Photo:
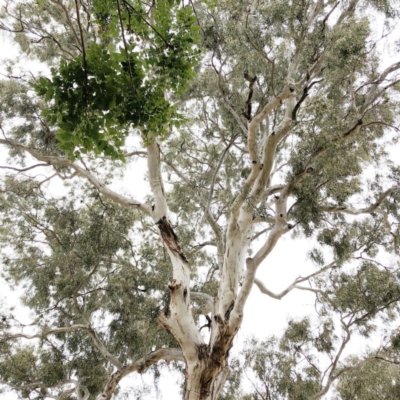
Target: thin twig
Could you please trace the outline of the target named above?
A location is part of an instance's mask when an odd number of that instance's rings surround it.
[[[133,75],[130,57],[128,51],[123,24],[122,15],[121,13],[120,2],[121,1],[117,0],[117,4],[118,14],[121,30],[121,33],[125,51],[127,59],[131,86],[133,96],[135,93],[135,87],[133,79]]]
[[[81,24],[80,19],[79,9],[78,2],[79,1],[75,0],[76,9],[77,17],[77,21],[80,33],[81,44],[82,48],[83,65],[84,71],[84,99],[87,107],[88,99],[88,74],[87,70],[86,51],[84,42],[84,38]]]

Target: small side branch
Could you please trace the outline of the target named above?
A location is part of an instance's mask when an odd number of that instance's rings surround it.
[[[0,166],[0,169],[7,169],[11,170],[16,171],[19,173],[25,172],[32,169],[39,167],[47,167],[50,165],[48,164],[35,164],[35,165],[20,169],[18,168],[7,166]]]
[[[294,280],[293,283],[280,293],[277,294],[271,291],[265,286],[263,282],[256,278],[255,278],[254,282],[262,293],[267,295],[272,298],[280,300],[290,292],[294,289],[309,291],[313,292],[317,294],[321,294],[324,293],[320,290],[302,286],[298,284],[304,282],[332,268],[336,265],[336,260],[323,267],[317,271],[304,277],[299,277]]]
[[[221,63],[219,69],[214,65],[214,61],[212,60],[213,69],[218,76],[218,86],[222,96],[222,100],[225,107],[232,115],[234,117],[242,131],[246,136],[247,134],[247,130],[240,117],[233,107],[227,99],[222,84],[222,67],[224,66],[225,62],[225,61]]]
[[[42,339],[50,335],[54,335],[60,333],[65,333],[77,331],[86,331],[92,339],[94,344],[104,357],[107,360],[114,365],[117,369],[122,369],[123,365],[117,358],[110,354],[102,342],[101,342],[96,333],[89,325],[77,324],[66,327],[62,327],[50,329],[43,329],[43,331],[37,334],[32,335],[28,335],[21,333],[7,333],[3,334],[0,338],[1,341],[5,341],[17,339],[19,338],[31,340],[34,339]]]
[[[142,373],[146,372],[148,368],[156,363],[161,360],[163,360],[168,364],[172,361],[185,362],[182,351],[177,348],[162,348],[149,353],[140,359],[134,362],[132,366],[128,366],[127,369],[131,371],[136,371],[142,374]]]
[[[209,295],[205,293],[197,292],[191,292],[191,299],[200,305],[201,305],[201,310],[203,314],[205,314],[212,313],[214,308],[214,303],[213,298]]]
[[[394,63],[384,70],[377,80],[374,82],[371,88],[368,93],[363,106],[360,111],[361,111],[361,113],[365,111],[369,106],[376,98],[378,94],[377,93],[380,84],[383,83],[389,74],[400,69],[400,61],[395,63]]]
[[[275,108],[285,100],[292,96],[294,92],[293,88],[287,85],[281,93],[271,99],[258,114],[253,117],[251,121],[251,126],[250,124],[249,129],[256,129],[261,123]]]
[[[328,392],[332,384],[344,371],[337,371],[338,364],[342,355],[342,354],[350,340],[351,336],[351,332],[347,326],[343,324],[343,328],[345,332],[342,342],[331,364],[325,372],[330,371],[327,380],[326,384],[322,387],[320,391],[314,395],[310,397],[310,400],[318,400],[324,395]]]
[[[286,224],[279,227],[275,225],[272,229],[266,241],[262,247],[257,251],[253,258],[254,265],[257,268],[273,249],[281,236],[289,230],[288,226]]]
[[[317,294],[321,294],[324,292],[323,291],[316,289],[311,288],[302,286],[300,286],[294,283],[292,284],[283,291],[282,292],[277,294],[273,292],[266,288],[266,286],[260,280],[256,278],[254,282],[258,287],[260,289],[261,293],[265,294],[270,297],[275,299],[280,300],[284,297],[290,292],[294,289],[297,289],[306,291],[310,291]]]

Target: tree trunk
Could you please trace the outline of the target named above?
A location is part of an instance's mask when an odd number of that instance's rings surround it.
[[[250,187],[261,173],[265,173],[261,167],[254,168],[253,174],[249,179],[249,188],[243,191],[233,206],[234,210],[226,234],[221,269],[221,280],[217,297],[213,299],[208,295],[209,306],[205,314],[209,317],[211,333],[210,340],[206,345],[194,320],[191,308],[190,277],[189,264],[178,239],[167,217],[168,213],[160,166],[160,152],[157,143],[153,142],[147,146],[148,154],[149,179],[154,196],[155,203],[152,209],[152,216],[159,229],[160,235],[169,255],[172,264],[173,278],[168,285],[170,292],[170,301],[166,308],[159,315],[159,323],[173,335],[180,345],[186,365],[186,384],[184,400],[217,400],[228,375],[228,359],[233,340],[242,322],[244,305],[253,285],[257,266],[271,250],[280,236],[287,230],[283,217],[272,230],[268,240],[262,248],[262,254],[256,254],[257,262],[250,258],[245,260],[246,253],[253,233],[253,208],[248,204]],[[276,146],[276,141],[274,137],[270,141],[274,150]],[[258,198],[260,194],[256,192],[254,199]],[[270,166],[265,168],[269,174]],[[244,274],[245,263],[248,268]],[[261,187],[265,186],[262,180]]]
[[[202,354],[208,352],[208,346],[204,346],[199,352],[199,358],[197,363],[187,366],[186,385],[184,400],[217,400],[227,378],[229,370],[227,365],[229,349],[226,351],[220,347],[216,353],[215,351],[210,355]],[[229,347],[230,349],[232,340],[229,340]],[[202,359],[203,355],[207,357],[206,359]]]

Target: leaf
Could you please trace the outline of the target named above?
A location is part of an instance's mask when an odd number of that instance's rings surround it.
[[[54,94],[54,87],[52,86],[51,85],[47,91],[46,90],[45,97],[45,101],[49,101],[53,98]]]

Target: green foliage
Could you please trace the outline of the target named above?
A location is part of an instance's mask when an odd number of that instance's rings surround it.
[[[43,103],[32,95],[32,90],[28,84],[20,81],[12,80],[0,80],[0,124],[8,123],[6,121],[13,121],[10,128],[9,133],[14,140],[18,140],[21,143],[41,150],[45,154],[51,154],[56,155],[60,153],[54,127],[47,124],[37,119],[37,115],[41,113],[43,107]],[[14,151],[12,155],[21,158],[25,157],[20,153]]]
[[[131,229],[140,230],[136,214],[103,199],[89,190],[82,198],[73,190],[69,196],[73,201],[63,198],[45,199],[38,188],[25,181],[8,180],[2,191],[8,193],[0,198],[2,228],[0,234],[0,241],[9,243],[8,250],[2,253],[3,276],[15,285],[22,284],[26,292],[24,303],[35,311],[35,324],[45,331],[54,325],[65,326],[90,322],[95,326],[107,324],[107,335],[99,334],[110,351],[116,355],[124,362],[143,356],[155,346],[175,345],[172,337],[158,327],[157,316],[168,300],[164,282],[170,278],[170,266],[166,263],[162,248],[153,245],[154,235],[148,236],[148,241],[133,251],[130,236]],[[73,331],[56,334],[55,339],[44,338],[40,350],[33,347],[19,349],[11,340],[7,343],[12,347],[1,346],[0,371],[2,379],[13,385],[27,385],[31,382],[38,381],[49,386],[74,374],[86,377],[84,383],[93,395],[103,389],[107,375],[107,370],[102,362],[102,357],[85,332]],[[21,358],[22,369],[15,360]],[[38,389],[34,384],[29,391]],[[11,317],[10,323],[18,325]],[[17,219],[17,226],[11,229]],[[34,243],[42,243],[38,248]],[[156,268],[163,264],[163,269]],[[15,369],[10,369],[10,362]],[[90,371],[85,371],[90,364]]]
[[[332,307],[342,313],[351,312],[356,318],[357,323],[364,324],[367,316],[368,317],[382,310],[390,311],[390,305],[396,304],[400,299],[400,285],[389,271],[383,271],[373,264],[365,262],[361,266],[359,270],[353,275],[342,273],[333,280],[333,287],[334,289],[330,303]]]
[[[327,41],[327,45],[329,49],[326,55],[326,61],[327,75],[330,79],[334,79],[339,74],[341,75],[345,72],[351,72],[357,64],[363,61],[365,54],[365,43],[370,33],[368,17],[358,20],[352,18],[338,28],[332,31]]]
[[[121,148],[126,137],[133,128],[139,128],[146,141],[158,136],[162,138],[168,135],[174,126],[178,125],[182,118],[167,98],[182,94],[193,77],[199,54],[196,44],[198,40],[198,29],[191,9],[187,7],[181,8],[166,0],[158,1],[156,8],[152,12],[152,25],[146,21],[147,16],[140,1],[133,5],[124,2],[117,7],[114,0],[97,0],[91,4],[101,31],[99,42],[89,41],[82,48],[82,52],[73,60],[61,60],[59,67],[52,69],[52,79],[42,77],[35,85],[36,91],[51,106],[44,113],[48,122],[59,127],[57,137],[60,146],[72,160],[83,153],[92,152],[96,155],[101,153],[114,159],[123,159]],[[117,11],[118,7],[124,7],[120,15]]]
[[[363,364],[361,359],[356,357],[352,357],[348,360],[350,365],[360,365],[360,367],[353,370],[341,377],[337,390],[338,395],[334,400],[351,400],[355,399],[370,400],[381,399],[394,400],[399,398],[400,393],[399,378],[400,370],[398,365],[378,359],[372,359]]]
[[[292,321],[282,340],[278,342],[277,338],[272,337],[264,341],[259,341],[255,339],[249,340],[241,355],[245,361],[242,365],[245,373],[252,373],[250,380],[255,388],[255,392],[263,398],[286,399],[307,399],[318,391],[319,387],[320,373],[314,363],[314,357],[311,352],[313,340],[319,340],[311,335],[309,321],[305,319],[300,321]],[[332,340],[330,329],[327,337]]]

